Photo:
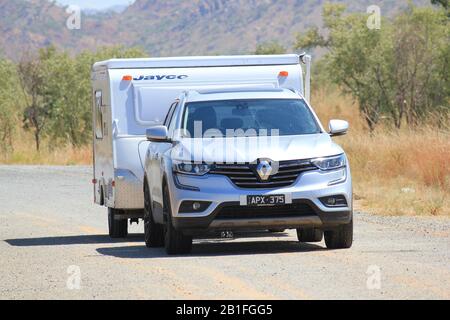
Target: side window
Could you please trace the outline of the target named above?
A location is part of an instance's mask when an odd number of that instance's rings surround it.
[[[179,102],[178,100],[174,106],[172,114],[168,123],[168,130],[170,135],[173,135],[175,129],[176,121],[176,117],[177,111],[179,107]]]
[[[167,115],[164,122],[164,126],[169,127],[170,122],[172,118],[177,105],[179,101],[175,101],[171,106]]]
[[[103,105],[102,98],[102,91],[96,91],[95,94],[95,106],[94,110],[95,118],[95,134],[97,139],[103,139],[103,112],[102,103]]]

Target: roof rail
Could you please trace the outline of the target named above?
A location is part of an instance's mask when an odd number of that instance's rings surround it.
[[[204,94],[202,95],[211,94],[229,93],[238,92],[282,92],[286,90],[284,88],[280,88],[258,87],[229,87],[227,88],[222,88],[206,89],[192,90],[200,94]]]

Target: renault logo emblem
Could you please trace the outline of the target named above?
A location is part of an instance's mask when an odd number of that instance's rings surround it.
[[[259,176],[262,181],[266,181],[269,180],[273,172],[273,168],[269,160],[261,160],[258,164],[256,168],[256,170]]]

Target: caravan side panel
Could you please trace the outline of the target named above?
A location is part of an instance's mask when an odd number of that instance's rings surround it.
[[[92,92],[93,100],[92,104],[93,108],[93,128],[94,180],[94,197],[97,204],[113,207],[114,205],[113,183],[114,179],[113,158],[111,127],[111,99],[110,84],[108,72],[99,70],[92,75],[93,90]]]

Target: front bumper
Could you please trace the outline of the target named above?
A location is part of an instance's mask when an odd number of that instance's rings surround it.
[[[179,216],[173,218],[173,223],[175,228],[190,233],[201,233],[207,231],[228,231],[244,229],[268,229],[272,228],[295,229],[303,227],[324,229],[325,230],[334,228],[342,224],[348,224],[352,218],[352,212],[348,210],[342,210],[331,214],[320,210],[309,200],[295,200],[294,203],[297,204],[302,203],[307,204],[312,208],[313,212],[307,215],[300,215],[296,217],[274,216],[263,218],[254,218],[216,219],[222,210],[227,207],[234,208],[240,203],[223,203],[216,208],[213,213],[208,216],[191,218]],[[268,206],[267,210],[272,209]]]
[[[352,184],[350,171],[348,167],[337,171],[325,172],[319,170],[302,173],[292,186],[278,189],[244,189],[236,187],[227,177],[219,175],[209,175],[202,177],[187,176],[183,175],[172,176],[169,180],[169,186],[173,217],[174,228],[188,232],[200,232],[212,230],[256,229],[275,228],[282,228],[291,229],[305,227],[315,227],[323,229],[330,229],[342,224],[350,223],[352,216]],[[219,216],[224,210],[229,209],[239,211],[241,197],[249,195],[278,195],[285,194],[291,196],[293,204],[310,208],[310,210],[296,216],[290,216],[272,214],[267,217],[254,217],[250,211],[247,216],[225,219]],[[195,201],[210,202],[211,204],[205,211],[193,213],[179,213],[180,206],[185,201]],[[335,208],[326,207],[320,200],[321,197],[343,195],[347,201],[348,206]],[[276,207],[265,207],[264,210],[277,212]],[[336,184],[329,184],[340,179],[342,180]],[[180,187],[180,185],[186,187],[195,187],[192,189]]]

